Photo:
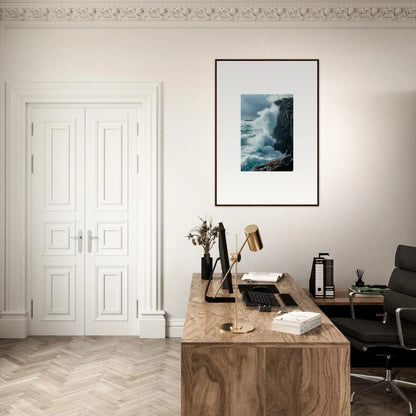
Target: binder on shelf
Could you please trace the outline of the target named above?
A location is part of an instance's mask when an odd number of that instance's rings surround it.
[[[324,279],[324,258],[320,255],[325,253],[319,253],[319,257],[314,257],[312,267],[309,284],[310,293],[316,298],[325,298]]]
[[[324,276],[325,294],[325,298],[335,298],[334,276],[334,260],[330,258],[325,258],[324,261]]]
[[[309,289],[311,294],[316,298],[335,298],[334,275],[334,263],[333,259],[323,257],[330,255],[327,253],[319,253],[318,257],[314,257],[312,267],[309,284]]]

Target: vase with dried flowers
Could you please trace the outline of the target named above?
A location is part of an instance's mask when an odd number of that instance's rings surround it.
[[[218,225],[214,226],[212,222],[212,217],[207,217],[203,218],[199,217],[201,224],[197,225],[190,231],[186,237],[191,240],[194,246],[201,245],[204,251],[204,255],[201,259],[201,279],[208,280],[212,272],[212,267],[213,261],[210,255],[210,251],[212,247],[213,247],[218,236]]]

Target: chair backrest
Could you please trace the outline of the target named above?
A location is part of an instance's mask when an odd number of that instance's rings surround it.
[[[395,268],[392,272],[388,286],[390,290],[386,292],[384,303],[384,311],[388,314],[387,319],[396,321],[395,310],[399,307],[412,307],[416,308],[416,247],[401,245],[399,245],[396,252],[395,261]],[[401,315],[403,319],[416,323],[416,312],[403,311]]]

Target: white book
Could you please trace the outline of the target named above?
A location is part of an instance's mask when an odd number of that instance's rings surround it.
[[[265,282],[269,282],[273,283],[277,282],[282,278],[283,274],[284,273],[270,272],[250,272],[248,273],[243,275],[242,280],[244,281]]]
[[[301,334],[321,324],[321,313],[309,312],[296,310],[290,312],[279,315],[274,318],[272,324],[272,330],[280,330],[280,328],[283,330],[290,329],[296,332],[292,332]]]
[[[272,324],[272,330],[276,331],[289,333],[299,335],[301,335],[321,325],[321,321],[318,321],[302,327],[297,327],[279,324]]]
[[[276,327],[281,326],[296,328],[304,329],[317,324],[319,325],[321,322],[320,318],[315,320],[309,321],[308,322],[295,324],[296,323],[290,323],[282,321],[277,321],[272,323],[272,325]]]
[[[278,317],[279,319],[274,318],[273,322],[279,323],[280,322],[285,325],[300,326],[304,325],[310,322],[321,321],[321,317],[319,313],[318,316],[311,317],[307,319],[302,319],[302,318],[297,320],[291,319],[280,319],[280,316]],[[283,314],[287,316],[287,313]]]
[[[289,326],[295,328],[305,328],[310,325],[319,324],[321,323],[321,314],[316,312],[308,312],[296,310],[286,313],[284,313],[275,317],[272,324],[276,326],[280,325]]]
[[[294,310],[292,311],[287,313],[283,313],[277,316],[272,320],[275,321],[280,321],[297,323],[301,323],[309,321],[314,319],[318,319],[322,318],[320,313],[312,312],[298,310]]]

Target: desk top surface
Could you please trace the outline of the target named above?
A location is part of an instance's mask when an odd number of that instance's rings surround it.
[[[219,326],[223,323],[234,321],[234,303],[207,303],[204,296],[207,281],[200,278],[200,274],[193,274],[183,334],[182,343],[206,343],[221,344],[225,343],[236,344],[284,344],[291,347],[298,345],[302,346],[322,344],[327,345],[349,345],[348,341],[335,326],[287,273],[276,285],[281,293],[290,293],[300,307],[288,308],[281,304],[281,308],[273,308],[273,312],[260,312],[254,307],[246,307],[244,303],[240,292],[238,290],[238,321],[251,323],[256,328],[253,332],[245,334],[236,334],[220,333]],[[297,335],[275,331],[271,329],[273,319],[279,310],[292,310],[299,309],[306,311],[320,312],[322,317],[322,325],[302,335]],[[211,297],[219,284],[219,279],[215,277],[208,292]],[[221,290],[218,296],[226,296],[226,292]]]

